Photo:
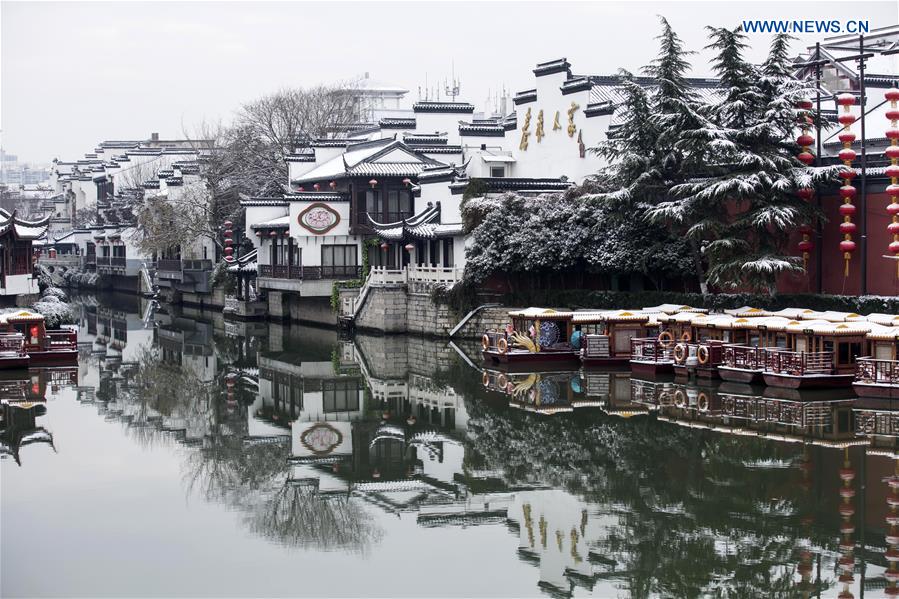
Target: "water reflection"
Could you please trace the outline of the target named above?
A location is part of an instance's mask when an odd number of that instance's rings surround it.
[[[248,531],[283,546],[369,555],[392,534],[410,534],[392,522],[412,517],[420,534],[440,528],[496,530],[496,536],[471,536],[504,552],[517,539],[517,559],[532,566],[539,584],[532,590],[556,596],[628,594],[636,596],[815,596],[878,594],[895,589],[899,510],[896,449],[899,432],[899,402],[862,403],[843,393],[772,390],[734,384],[702,385],[634,379],[627,372],[577,371],[514,373],[476,369],[450,344],[417,338],[360,336],[342,341],[330,330],[274,324],[225,323],[218,314],[167,311],[135,300],[84,302],[79,372],[65,384],[78,386],[78,400],[125,426],[134,441],[146,447],[183,447],[182,475],[187,492],[233,508]],[[4,450],[38,429],[38,411],[13,429],[4,410]],[[497,580],[481,594],[503,593],[503,581]],[[410,548],[425,537],[409,537]],[[441,586],[421,593],[441,594]]]
[[[77,385],[78,373],[76,368],[64,367],[60,368],[35,368],[0,372],[0,458],[11,458],[18,466],[22,465],[21,450],[28,445],[47,445],[55,451],[53,433],[41,424],[47,412],[46,402],[48,390],[53,394],[58,393],[61,388]]]

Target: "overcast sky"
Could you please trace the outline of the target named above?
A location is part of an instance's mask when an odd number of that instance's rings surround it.
[[[576,74],[608,74],[622,68],[637,70],[656,55],[657,14],[665,15],[690,48],[698,51],[706,44],[704,26],[737,26],[742,19],[868,19],[872,29],[898,23],[899,2],[834,2],[499,2],[495,3],[437,2],[274,2],[155,2],[151,3],[79,2],[2,2],[0,119],[3,149],[27,161],[48,162],[53,158],[76,159],[104,139],[145,139],[152,131],[169,138],[180,135],[183,123],[229,118],[239,104],[284,86],[302,86],[357,77],[368,70],[374,78],[411,89],[408,100],[417,99],[419,85],[450,77],[453,63],[462,83],[462,98],[482,108],[488,93],[506,88],[512,92],[533,87],[531,69],[538,62],[566,56]],[[763,58],[770,36],[753,34],[751,59]],[[709,75],[707,52],[694,57],[694,76]],[[796,42],[796,51],[816,40],[809,34]]]

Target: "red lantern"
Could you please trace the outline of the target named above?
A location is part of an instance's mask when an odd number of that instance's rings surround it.
[[[40,329],[37,325],[32,325],[29,330],[30,330],[30,336],[33,338],[38,337]]]
[[[228,246],[232,245],[233,244],[233,240],[230,238],[228,238],[224,240],[225,245]]]
[[[856,120],[856,117],[851,114],[843,114],[838,117],[838,122],[843,125],[846,126],[852,125]]]
[[[290,237],[290,234],[289,229],[285,229],[282,234],[285,238]]]
[[[256,236],[258,237],[262,237],[262,232],[260,231],[256,231]]]
[[[809,152],[805,151],[800,153],[797,157],[801,162],[807,166],[811,165],[815,159],[814,155]]]
[[[851,162],[855,160],[857,156],[856,152],[850,148],[846,147],[840,151],[838,155],[840,160],[844,162]]]
[[[893,240],[888,246],[889,251],[894,255],[899,254],[899,205],[896,204],[899,197],[899,89],[891,88],[885,94],[885,98],[890,102],[890,106],[885,115],[890,122],[890,126],[885,135],[890,140],[890,144],[884,153],[889,159],[891,164],[885,170],[885,174],[890,180],[890,185],[887,186],[886,190],[891,199],[891,203],[887,206],[887,210],[892,216],[892,221],[888,226],[888,232],[893,235]],[[899,278],[899,260],[897,260],[897,278]]]
[[[273,230],[269,232],[269,237],[273,238],[276,237],[277,237],[277,232]]]
[[[840,232],[844,234],[852,234],[856,232],[857,228],[856,224],[852,222],[844,222],[839,224],[839,228]]]
[[[856,136],[852,131],[846,131],[848,132],[843,132],[839,134],[838,138],[840,142],[845,144],[855,142]]]
[[[797,145],[804,147],[811,146],[814,142],[814,138],[806,133],[804,133],[797,138]]]
[[[848,181],[846,184],[857,176],[854,170],[850,169],[846,169],[839,172],[838,176]]]
[[[320,185],[317,183],[316,182],[313,186],[313,188],[316,192],[320,190]]]
[[[223,251],[225,255],[229,256],[233,254],[233,247],[227,246],[229,247],[225,247]]]
[[[857,102],[854,95],[848,93],[844,93],[837,96],[837,103],[840,105],[845,107],[852,106]]]
[[[225,220],[223,224],[226,229],[231,229],[233,225],[232,221],[228,220]]]
[[[411,183],[411,179],[407,178],[404,178],[402,181],[403,184],[408,187]]]
[[[810,188],[801,188],[797,191],[797,195],[802,199],[808,201],[812,199],[814,195],[814,190]]]
[[[410,243],[404,246],[405,250],[410,251],[410,252],[414,250],[415,248],[416,247],[412,244]]]
[[[298,186],[297,190],[299,191],[297,192],[304,192],[304,187],[302,186]]]
[[[378,184],[377,180],[373,178],[369,181],[369,185],[373,188]]]
[[[809,240],[804,240],[799,242],[798,248],[801,252],[808,253],[814,249],[814,243]]]
[[[855,198],[857,191],[855,187],[850,185],[846,185],[839,188],[839,193],[842,198]]]
[[[335,181],[331,181],[329,184],[329,186],[332,190],[336,189],[337,185]]]
[[[387,251],[389,247],[389,244],[386,242],[382,242],[380,245],[380,246],[383,251]]]
[[[807,99],[802,99],[796,102],[797,107],[804,110],[811,110],[813,106],[812,100]]]
[[[223,232],[223,236],[226,238],[231,238],[233,235],[233,231],[229,229],[228,229]]]

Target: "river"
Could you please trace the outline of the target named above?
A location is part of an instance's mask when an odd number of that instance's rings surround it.
[[[890,591],[888,518],[899,505],[888,484],[898,468],[899,401],[862,406],[848,392],[793,395],[734,385],[704,386],[632,379],[627,372],[578,371],[510,374],[483,370],[473,347],[414,337],[357,335],[343,340],[332,330],[293,325],[226,322],[219,313],[176,312],[130,296],[83,296],[81,302],[78,368],[6,373],[0,387],[4,402],[2,480],[2,596],[307,596],[648,597],[745,596],[879,597]]]

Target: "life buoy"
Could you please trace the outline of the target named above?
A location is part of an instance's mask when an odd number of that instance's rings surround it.
[[[698,406],[700,411],[704,412],[708,411],[709,407],[709,398],[705,392],[700,392],[698,395]]]
[[[686,403],[686,395],[682,389],[677,389],[674,393],[674,402],[677,408],[682,408]]]
[[[504,338],[500,338],[497,342],[497,347],[498,351],[502,354],[506,354],[508,350],[508,341]]]
[[[490,385],[489,384],[489,376],[487,372],[485,371],[482,376],[482,382],[485,387]]]
[[[497,384],[499,388],[504,389],[506,388],[508,384],[508,380],[505,374],[500,374],[497,378]]]
[[[685,361],[687,354],[687,347],[684,343],[680,343],[675,346],[674,351],[674,358],[677,363],[682,363]]]
[[[485,352],[487,350],[490,344],[490,342],[489,338],[487,334],[482,335],[482,348]]]
[[[680,337],[680,340],[684,342],[690,342],[691,340],[691,335],[689,331],[684,331]]]
[[[704,365],[704,364],[708,363],[709,359],[709,350],[707,346],[700,346],[697,351],[697,358],[699,363]]]
[[[673,334],[669,331],[662,331],[658,337],[658,341],[661,346],[666,349],[670,347],[674,340]]]

